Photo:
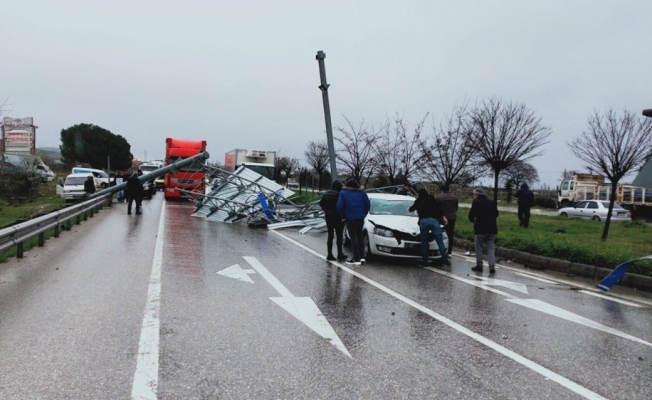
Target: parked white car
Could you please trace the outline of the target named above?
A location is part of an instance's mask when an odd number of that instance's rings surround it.
[[[601,221],[606,220],[609,206],[609,201],[595,200],[587,200],[585,201],[580,201],[573,206],[561,208],[558,212],[558,215],[566,217],[577,217],[589,219],[596,221]],[[611,221],[631,221],[631,213],[627,210],[617,203],[614,203],[614,207],[612,211],[612,216]]]
[[[95,186],[102,189],[107,188],[110,184],[110,182],[113,182],[114,178],[110,178],[108,174],[102,170],[94,169],[90,168],[76,167],[72,167],[72,174],[86,174],[84,175],[92,174],[95,182]]]
[[[377,193],[369,193],[371,208],[369,213],[365,219],[363,229],[363,234],[365,245],[365,258],[375,255],[408,258],[421,258],[421,249],[420,229],[418,225],[418,215],[414,212],[409,212],[408,208],[414,203],[414,198],[401,195]],[[432,234],[429,241],[429,258],[441,258],[438,246]],[[442,227],[445,247],[448,248],[448,238]],[[344,233],[345,243],[351,244],[346,228]]]
[[[72,174],[68,175],[63,183],[63,193],[65,201],[77,201],[81,200],[85,193],[84,187],[84,183],[87,179],[88,176],[93,176],[93,174],[87,173],[88,174],[79,173],[77,174]]]

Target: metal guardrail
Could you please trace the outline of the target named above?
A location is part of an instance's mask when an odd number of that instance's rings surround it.
[[[28,240],[38,236],[38,247],[44,246],[45,240],[45,233],[50,230],[54,230],[54,237],[58,237],[62,226],[66,230],[70,230],[72,220],[76,218],[76,224],[82,223],[81,221],[93,216],[102,206],[106,201],[110,207],[111,195],[107,194],[65,208],[0,230],[0,252],[15,246],[17,247],[17,257],[22,259],[24,251],[24,243]]]

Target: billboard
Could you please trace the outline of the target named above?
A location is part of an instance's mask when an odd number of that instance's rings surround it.
[[[35,142],[35,132],[36,126],[34,126],[32,117],[20,118],[16,118],[4,117],[0,126],[0,139],[2,139],[2,144],[1,149],[3,152],[12,153],[28,154],[35,155],[36,151]]]

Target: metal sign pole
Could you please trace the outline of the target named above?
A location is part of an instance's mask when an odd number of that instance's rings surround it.
[[[333,136],[332,130],[328,91],[329,84],[327,84],[324,60],[326,56],[323,51],[318,51],[316,57],[319,65],[321,84],[319,88],[322,92],[324,112],[329,153],[332,182],[338,179]]]

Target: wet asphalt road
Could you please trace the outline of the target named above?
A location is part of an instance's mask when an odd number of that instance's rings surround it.
[[[457,254],[451,267],[420,268],[410,261],[370,260],[365,266],[353,267],[324,261],[324,234],[317,233],[300,234],[294,229],[272,231],[191,219],[191,204],[164,204],[162,195],[146,203],[143,216],[127,216],[125,204],[117,204],[40,249],[26,253],[27,257],[0,266],[0,399],[90,399],[157,398],[166,399],[261,398],[381,398],[572,399],[579,398],[652,399],[652,301],[627,290],[617,291],[630,299],[629,304],[586,294],[580,287],[534,277],[515,266],[499,267],[494,279],[469,273],[474,261]]]

